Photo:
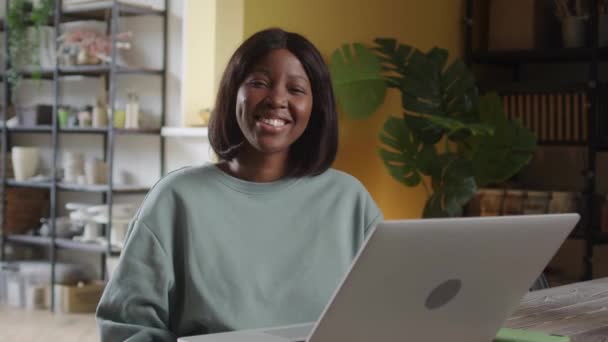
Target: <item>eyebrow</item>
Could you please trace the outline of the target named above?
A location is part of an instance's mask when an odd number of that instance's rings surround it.
[[[270,73],[267,69],[263,68],[254,68],[251,73],[261,73],[265,75],[266,76],[270,77]],[[293,74],[289,74],[288,77],[288,78],[293,79],[301,79],[308,83],[310,83],[310,82],[307,76],[297,75]]]

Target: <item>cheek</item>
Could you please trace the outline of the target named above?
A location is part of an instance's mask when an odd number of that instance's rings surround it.
[[[237,94],[236,101],[236,111],[237,117],[241,115],[244,111],[246,106],[247,96],[244,91],[240,90],[239,90]]]
[[[245,120],[250,120],[253,113],[257,111],[259,106],[263,106],[263,101],[264,95],[252,90],[241,89],[237,94],[236,99],[236,109],[237,117],[241,117]]]
[[[249,114],[252,110],[250,102],[251,100],[249,96],[246,91],[239,91],[237,94],[236,101],[235,112],[237,120],[242,129],[243,127],[248,126],[249,118]]]
[[[295,103],[294,108],[294,109],[297,114],[297,116],[298,120],[307,123],[310,118],[312,110],[313,105],[312,100],[304,100],[306,101],[302,101]]]

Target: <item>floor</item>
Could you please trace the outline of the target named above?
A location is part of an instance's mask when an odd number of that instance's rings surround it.
[[[95,319],[93,314],[53,314],[47,310],[30,310],[17,309],[0,304],[0,341],[22,341],[26,342],[51,341],[72,342],[70,341],[88,342],[99,341]]]

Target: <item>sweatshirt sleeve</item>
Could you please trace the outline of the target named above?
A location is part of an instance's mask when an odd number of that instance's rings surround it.
[[[170,259],[158,238],[148,226],[141,219],[135,219],[131,224],[128,237],[118,265],[111,278],[104,292],[97,309],[96,315],[98,327],[102,341],[175,341],[176,337],[169,329],[170,306],[174,283],[174,275],[172,263]]]

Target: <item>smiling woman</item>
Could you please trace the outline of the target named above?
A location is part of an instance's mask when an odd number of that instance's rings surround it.
[[[337,117],[329,72],[317,49],[303,36],[278,29],[269,29],[254,34],[235,51],[223,75],[209,129],[210,143],[221,160],[218,164],[187,168],[172,173],[156,184],[147,196],[130,228],[120,262],[101,300],[97,313],[102,340],[173,340],[181,336],[308,322],[316,320],[371,229],[382,219],[382,214],[363,185],[350,175],[330,168],[337,151]]]
[[[285,171],[292,176],[299,176],[319,174],[328,168],[334,161],[337,149],[338,129],[335,101],[328,69],[319,52],[309,41],[300,35],[277,29],[269,29],[255,34],[242,44],[230,60],[220,83],[215,112],[211,119],[209,136],[212,147],[224,163],[219,165],[224,171],[234,174],[240,169],[240,164],[250,162],[243,159],[264,152],[271,162],[275,171],[266,181],[276,179]],[[285,170],[280,170],[279,165],[285,165]]]

